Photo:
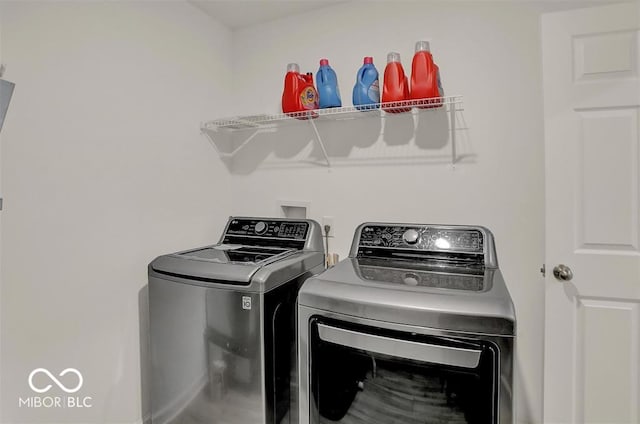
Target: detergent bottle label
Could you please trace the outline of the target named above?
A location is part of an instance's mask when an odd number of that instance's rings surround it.
[[[376,79],[369,87],[367,93],[368,96],[371,102],[375,103],[379,103],[380,101],[380,96],[379,81]]]
[[[300,100],[303,108],[308,109],[317,109],[317,97],[316,90],[312,87],[305,87],[302,91],[300,95]]]

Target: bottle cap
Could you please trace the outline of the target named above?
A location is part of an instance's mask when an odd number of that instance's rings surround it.
[[[287,72],[294,72],[299,73],[299,65],[296,63],[289,63],[287,66]]]
[[[430,45],[428,41],[417,41],[415,45],[415,52],[424,51],[430,52]]]
[[[396,62],[401,62],[400,58],[400,54],[396,52],[389,52],[387,56],[387,63]]]
[[[328,59],[324,58],[320,60],[320,66],[328,66],[329,64],[329,63]]]
[[[373,64],[373,57],[364,57],[364,64]]]

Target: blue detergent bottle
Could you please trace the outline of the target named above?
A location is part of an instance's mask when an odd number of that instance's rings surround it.
[[[379,76],[378,72],[373,64],[373,57],[364,57],[364,63],[357,73],[356,82],[353,91],[353,105],[360,110],[379,108],[380,99]]]
[[[320,67],[316,76],[317,78],[317,88],[319,99],[319,107],[322,108],[341,107],[341,99],[338,87],[337,77],[335,71],[330,67],[328,59],[320,59]]]

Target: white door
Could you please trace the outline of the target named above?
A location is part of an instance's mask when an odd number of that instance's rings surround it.
[[[639,172],[640,78],[640,10],[638,2],[544,15],[542,19],[546,166],[546,295],[544,409],[545,423],[640,423],[640,208]],[[562,263],[574,273],[571,281],[562,281],[554,276],[553,269]],[[569,278],[567,270],[560,277]]]

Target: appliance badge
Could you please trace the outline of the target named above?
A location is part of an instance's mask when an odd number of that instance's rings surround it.
[[[242,309],[247,310],[251,310],[252,308],[252,300],[250,296],[242,296]]]

